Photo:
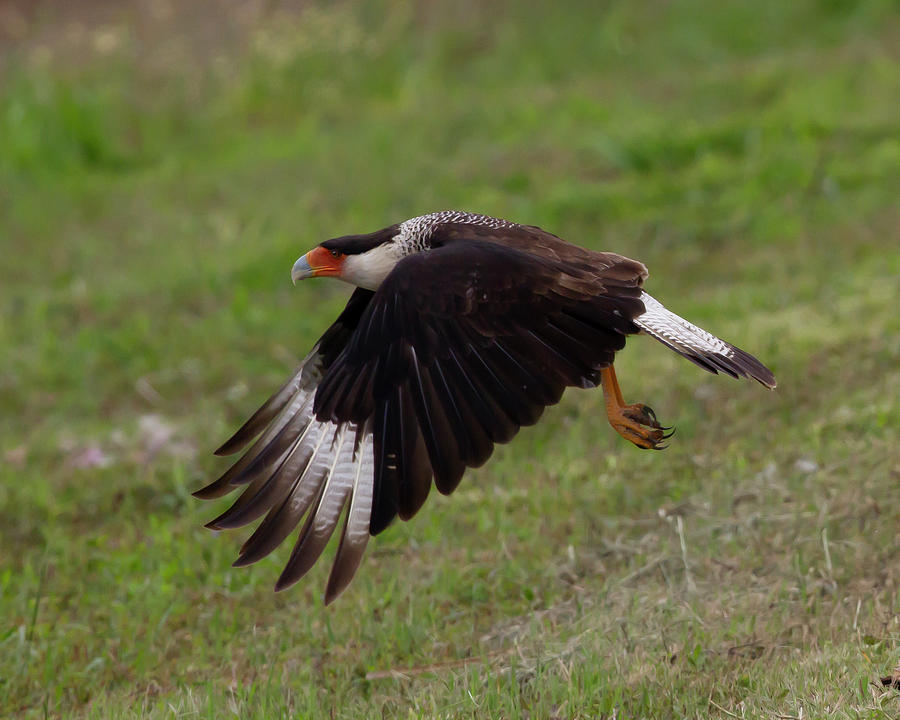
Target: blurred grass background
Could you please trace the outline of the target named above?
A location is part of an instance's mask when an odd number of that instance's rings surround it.
[[[892,0],[501,3],[372,2],[7,2],[0,11],[0,716],[131,717],[894,717],[900,712],[897,694],[872,683],[900,663],[898,612],[900,490],[900,284],[900,7]],[[333,608],[320,603],[328,561],[286,594],[271,594],[284,551],[250,569],[229,568],[243,534],[213,535],[201,527],[218,509],[188,495],[224,467],[210,452],[279,383],[339,311],[349,291],[335,282],[289,283],[293,259],[327,237],[369,230],[445,207],[470,209],[542,226],[574,242],[639,258],[652,270],[648,289],[675,310],[762,357],[780,378],[777,392],[706,375],[648,340],[633,339],[617,362],[627,400],[649,403],[679,431],[666,453],[639,453],[608,429],[599,393],[573,392],[447,498],[434,496],[411,524],[398,524],[372,542],[357,580]]]

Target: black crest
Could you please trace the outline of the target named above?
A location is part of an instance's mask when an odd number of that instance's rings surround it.
[[[347,255],[356,255],[366,252],[391,240],[399,232],[399,225],[396,224],[372,233],[360,235],[349,235],[331,239],[321,243],[321,246],[329,250],[336,250]]]

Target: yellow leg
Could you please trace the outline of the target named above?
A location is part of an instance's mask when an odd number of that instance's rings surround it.
[[[667,446],[662,441],[671,436],[672,432],[664,433],[669,429],[660,425],[652,409],[642,404],[625,405],[613,366],[601,370],[601,384],[604,394],[608,418],[611,425],[621,436],[643,449],[663,449]]]

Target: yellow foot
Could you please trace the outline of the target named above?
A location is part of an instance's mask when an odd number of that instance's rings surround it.
[[[674,434],[674,430],[659,423],[653,410],[644,404],[637,403],[630,405],[608,405],[607,410],[610,424],[620,435],[642,449],[649,449],[662,450],[669,446],[662,442]]]
[[[649,407],[641,403],[625,405],[612,364],[601,370],[601,385],[604,393],[608,418],[611,425],[620,435],[640,448],[661,450],[669,447],[662,442],[673,435],[675,430],[663,426],[659,423],[653,410]]]

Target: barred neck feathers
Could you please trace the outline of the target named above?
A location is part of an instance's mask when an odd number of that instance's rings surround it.
[[[395,240],[411,248],[405,254],[430,249],[430,239],[435,229],[441,225],[450,223],[474,225],[498,229],[503,228],[515,227],[516,223],[488,216],[460,211],[441,211],[413,218],[401,223],[399,233]]]
[[[450,223],[467,224],[500,229],[517,225],[509,221],[482,215],[458,211],[441,211],[409,219],[399,225],[397,234],[390,240],[363,253],[347,256],[341,279],[362,288],[376,290],[398,262],[407,255],[429,250],[431,246],[430,241],[435,230],[441,225]]]

